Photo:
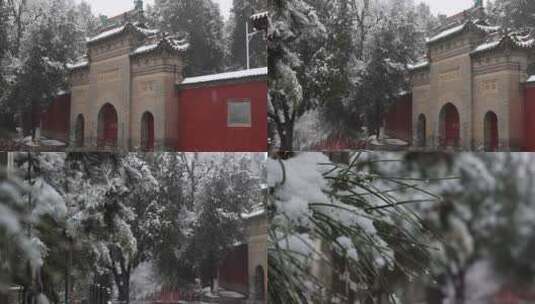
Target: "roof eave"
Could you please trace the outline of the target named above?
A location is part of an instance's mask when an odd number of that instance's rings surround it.
[[[175,85],[178,90],[183,89],[200,88],[198,87],[214,86],[224,84],[236,84],[246,82],[267,80],[269,75],[252,75],[238,78],[222,79],[201,82],[191,83],[179,83]]]

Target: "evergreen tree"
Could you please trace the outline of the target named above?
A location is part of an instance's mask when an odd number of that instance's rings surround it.
[[[214,291],[214,281],[217,275],[217,268],[225,255],[238,242],[243,241],[244,224],[240,216],[247,211],[256,203],[260,202],[260,192],[258,179],[253,172],[250,159],[239,157],[234,157],[229,154],[225,154],[220,164],[227,163],[226,167],[218,165],[212,161],[207,162],[207,171],[203,175],[200,185],[200,192],[194,207],[195,218],[192,224],[192,234],[189,243],[188,254],[195,268],[199,273],[203,283],[210,286]]]
[[[85,53],[85,36],[94,29],[93,18],[89,7],[86,2],[76,5],[70,0],[22,1],[7,1],[3,0],[0,21],[5,23],[1,30],[7,32],[7,42],[8,48],[0,59],[0,81],[4,81],[1,87],[0,102],[2,106],[3,122],[9,122],[7,127],[14,130],[15,115],[24,113],[25,135],[29,134],[35,126],[37,119],[30,112],[38,113],[52,101],[58,91],[64,87],[66,76],[64,65]]]
[[[526,30],[533,32],[535,28],[535,19],[534,15],[535,9],[535,4],[533,1],[519,0],[496,0],[492,1],[489,1],[487,10],[490,14],[491,19],[501,25],[505,31]]]
[[[233,70],[244,69],[246,68],[246,31],[245,24],[249,21],[249,32],[253,31],[252,25],[250,23],[250,18],[252,14],[267,11],[267,0],[233,0],[232,17],[230,21],[232,29],[229,44],[230,42],[230,61]],[[259,33],[252,37],[250,44],[250,64],[252,68],[257,67],[263,67],[267,65],[267,60],[265,36],[261,33]]]
[[[274,0],[270,11],[271,25],[268,35],[269,39],[268,48],[269,60],[268,65],[270,73],[269,78],[270,82],[268,115],[269,121],[277,136],[272,144],[284,151],[294,151],[294,133],[296,121],[306,107],[306,102],[304,103],[302,81],[298,76],[297,71],[303,68],[303,62],[300,58],[300,47],[304,41],[322,39],[325,34],[325,28],[320,22],[313,8],[302,0],[292,0],[288,1]]]
[[[186,76],[194,76],[219,72],[223,71],[225,58],[224,59],[225,52],[223,36],[223,31],[224,23],[218,6],[211,0],[190,1],[190,0],[159,0],[154,4],[152,20],[162,30],[186,38],[190,45],[185,66],[185,72]]]
[[[303,153],[284,161],[271,160],[268,165],[270,185],[272,189],[269,249],[269,288],[270,300],[274,303],[384,303],[395,303],[394,298],[402,281],[424,275],[429,265],[430,253],[427,248],[430,241],[425,235],[422,223],[407,205],[434,199],[434,194],[420,187],[406,184],[403,177],[393,177],[388,173],[383,175],[374,169],[381,160],[371,155],[360,153],[331,154],[331,160],[321,153]],[[404,190],[415,196],[401,195]],[[385,161],[385,166],[389,166],[393,161]]]

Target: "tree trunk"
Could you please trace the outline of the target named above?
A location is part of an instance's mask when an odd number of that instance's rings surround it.
[[[69,298],[70,296],[70,290],[72,285],[70,279],[71,279],[70,274],[71,273],[73,254],[72,256],[73,244],[73,240],[69,238],[68,258],[65,269],[65,295],[64,300],[65,304],[69,304],[70,300]]]
[[[455,284],[455,303],[458,304],[464,304],[465,302],[465,270],[460,270],[456,277],[454,284]]]
[[[287,122],[281,127],[282,133],[280,131],[279,133],[281,144],[280,150],[283,152],[292,152],[293,148],[294,124],[290,122]]]
[[[119,293],[119,301],[124,304],[129,304],[129,274],[125,273],[125,274],[120,275],[120,279],[121,283],[117,285]]]

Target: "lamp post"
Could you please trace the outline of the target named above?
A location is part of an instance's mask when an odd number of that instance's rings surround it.
[[[251,69],[250,68],[250,42],[253,37],[263,31],[267,34],[267,26],[268,22],[267,21],[268,17],[267,12],[263,13],[257,14],[251,16],[246,22],[246,44],[247,70]],[[250,20],[253,22],[253,30],[250,34],[249,25]]]
[[[247,61],[246,59],[247,65],[247,70],[251,69],[250,68],[250,43],[252,39],[256,34],[260,33],[260,31],[254,31],[251,33],[249,33],[249,21],[247,21],[246,24],[246,53]]]

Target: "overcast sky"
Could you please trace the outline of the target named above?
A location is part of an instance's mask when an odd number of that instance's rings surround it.
[[[120,14],[134,7],[134,0],[86,0],[91,6],[93,10],[97,15],[102,14],[109,16],[112,16]],[[219,4],[223,15],[225,19],[229,16],[232,5],[232,0],[212,0]],[[145,0],[144,3],[147,4],[153,4],[155,0]]]
[[[427,3],[435,14],[439,13],[442,14],[451,15],[460,12],[473,6],[474,2],[473,0],[418,0]]]
[[[119,14],[132,8],[134,1],[132,0],[90,0],[89,2],[96,14],[104,14],[110,16]],[[469,8],[474,4],[474,0],[417,0],[414,2],[422,1],[427,3],[431,8],[434,13],[439,13],[449,15],[456,13]],[[213,0],[219,4],[224,17],[228,18],[232,4],[232,0]],[[145,0],[146,5],[147,3],[153,4],[154,0]]]

